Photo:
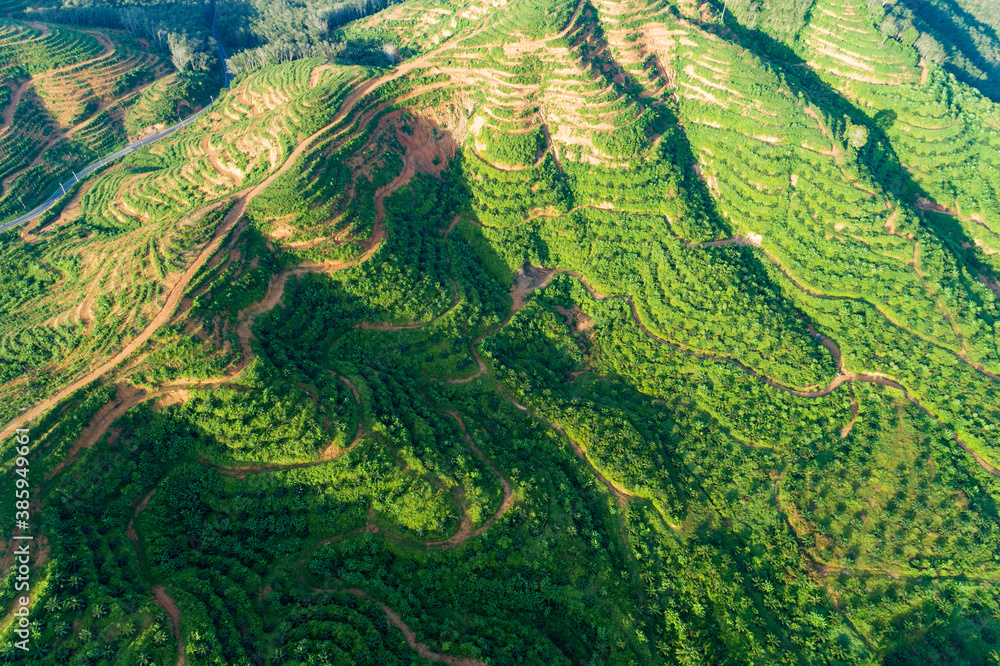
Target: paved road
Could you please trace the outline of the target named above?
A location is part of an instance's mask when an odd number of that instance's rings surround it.
[[[75,184],[96,170],[101,168],[113,161],[163,138],[170,135],[195,121],[198,117],[207,111],[213,105],[211,104],[190,117],[176,124],[140,141],[132,143],[112,154],[101,158],[75,174],[74,178],[61,185],[52,195],[41,204],[26,214],[0,225],[0,233],[30,221],[48,210]]]
[[[228,64],[228,56],[221,42],[216,25],[218,17],[218,12],[217,5],[212,4],[214,9],[212,28],[212,36],[216,42],[220,57],[224,74],[224,87],[228,88],[232,81],[233,77]]]

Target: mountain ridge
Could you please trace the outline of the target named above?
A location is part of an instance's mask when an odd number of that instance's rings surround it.
[[[0,293],[0,388],[5,468],[16,458],[8,433],[29,426],[37,531],[47,542],[30,569],[42,592],[33,610],[47,661],[143,660],[147,663],[310,663],[413,663],[992,663],[1000,630],[996,537],[1000,351],[996,343],[997,107],[977,90],[882,31],[865,2],[812,1],[787,45],[746,23],[748,5],[691,3],[527,0],[481,4],[410,0],[348,26],[396,36],[394,44],[437,44],[389,68],[375,69],[310,58],[243,71],[199,121],[103,170],[50,213],[3,241],[0,269],[12,279]],[[13,600],[9,577],[0,587],[5,616]],[[3,483],[2,505],[13,502],[13,483]],[[5,539],[14,518],[1,515]]]

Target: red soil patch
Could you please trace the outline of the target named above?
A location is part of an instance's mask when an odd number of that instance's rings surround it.
[[[180,611],[173,599],[167,594],[163,586],[154,586],[153,591],[156,602],[168,615],[170,620],[172,632],[177,643],[177,655],[176,666],[184,666],[185,662],[185,650],[180,630]]]
[[[70,463],[75,460],[81,450],[85,448],[90,448],[97,443],[110,426],[128,410],[144,401],[146,394],[143,390],[131,386],[127,384],[118,384],[116,398],[102,407],[94,416],[89,424],[74,442],[66,458],[54,467],[46,477],[46,481],[56,476]]]
[[[26,81],[15,89],[12,96],[8,107],[4,112],[3,119],[0,123],[0,132],[5,130],[11,125],[15,110],[23,95],[29,86],[31,81]]]

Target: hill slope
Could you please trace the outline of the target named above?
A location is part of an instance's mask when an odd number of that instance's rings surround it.
[[[40,221],[0,245],[0,414],[5,475],[0,505],[14,506],[17,427],[30,429],[31,530],[0,513],[0,535],[34,534],[32,622],[49,663],[579,663],[994,663],[1000,634],[998,530],[1000,348],[997,344],[998,106],[902,41],[887,39],[865,1],[791,6],[788,26],[750,21],[751,8],[688,3],[531,0],[480,4],[413,0],[352,24],[419,53],[390,69],[354,67],[314,57],[247,71],[198,122],[100,172]],[[4,646],[13,631],[14,573],[0,584]],[[12,539],[0,549],[0,563],[14,557]]]
[[[141,116],[150,116],[148,86],[168,75],[173,67],[162,55],[149,51],[149,46],[120,31],[76,30],[56,25],[0,19],[0,194],[0,220],[12,218],[41,201],[80,168],[124,145],[146,126]],[[174,109],[167,118],[177,117]]]

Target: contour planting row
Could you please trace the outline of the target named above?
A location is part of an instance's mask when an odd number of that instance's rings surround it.
[[[948,211],[957,214],[968,236],[989,251],[1000,250],[1000,221],[993,203],[1000,194],[1000,180],[997,169],[1000,164],[1000,107],[982,97],[971,88],[958,82],[943,70],[935,67],[926,84],[895,90],[887,86],[866,85],[858,91],[873,107],[870,111],[878,123],[886,129],[900,160],[927,197]]]
[[[957,351],[969,345],[969,353],[982,361],[996,354],[983,336],[987,333],[971,311],[962,311],[960,298],[949,297],[943,283],[983,299],[983,288],[963,278],[960,270],[934,239],[920,233],[915,215],[901,202],[883,192],[878,182],[857,159],[857,149],[873,141],[867,128],[832,119],[797,94],[791,84],[758,63],[756,80],[733,75],[715,81],[714,86],[726,86],[725,101],[711,107],[696,100],[686,105],[682,92],[681,117],[719,211],[739,229],[759,235],[782,264],[822,292],[860,296],[879,306],[902,325]],[[704,71],[725,62],[742,62],[753,56],[720,42]],[[692,66],[683,66],[683,53],[678,64],[680,82],[685,75],[700,76]],[[699,82],[706,94],[724,93],[709,85],[710,76]],[[904,296],[885,287],[890,282],[904,286]],[[753,108],[754,123],[742,117]]]
[[[844,86],[848,82],[864,82],[896,85],[906,83],[916,83],[919,78],[916,51],[880,34],[875,25],[875,17],[869,13],[865,0],[819,0],[810,12],[810,19],[803,31],[801,44],[810,65],[824,76],[829,76]]]
[[[87,111],[107,106],[137,87],[153,81],[155,68],[160,59],[152,54],[124,52],[119,48],[99,63],[89,64],[79,72],[72,71],[39,78],[34,86],[51,114],[64,125],[72,125],[88,115]]]
[[[42,31],[5,19],[0,19],[0,29],[13,25],[18,32],[9,37],[0,37],[0,71],[4,78],[20,79],[52,69],[69,65],[97,56],[103,49],[99,41],[90,35],[58,25],[48,25],[44,28],[48,33],[43,36]]]

